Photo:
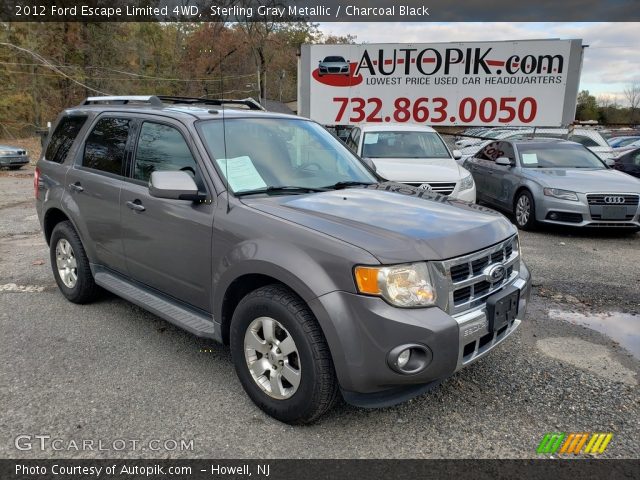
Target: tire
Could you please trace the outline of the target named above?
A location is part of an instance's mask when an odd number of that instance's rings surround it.
[[[50,240],[50,259],[55,280],[62,294],[71,302],[81,304],[88,303],[95,299],[99,291],[99,287],[95,284],[84,248],[76,231],[69,220],[58,223],[54,228]]]
[[[528,190],[524,190],[519,193],[514,202],[513,211],[515,222],[519,229],[526,230],[533,230],[537,225],[535,217],[535,205],[534,200],[531,194]]]
[[[253,402],[265,412],[280,421],[290,424],[302,424],[311,423],[333,407],[338,397],[339,388],[329,349],[323,334],[312,312],[303,300],[285,286],[275,284],[262,287],[250,293],[241,300],[234,312],[230,330],[230,345],[233,362],[238,376],[244,389]],[[290,354],[292,343],[296,353]],[[273,331],[274,335],[266,334],[266,330]],[[292,375],[297,370],[298,377]]]

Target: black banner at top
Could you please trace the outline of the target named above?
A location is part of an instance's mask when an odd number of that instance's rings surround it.
[[[599,0],[594,2],[581,0],[538,0],[534,2],[515,2],[511,0],[468,0],[455,2],[450,0],[403,0],[399,1],[383,0],[0,0],[0,20],[7,22],[144,22],[211,22],[215,21],[238,22],[254,21],[273,22],[307,21],[316,22],[565,22],[640,21],[640,11],[637,0]]]

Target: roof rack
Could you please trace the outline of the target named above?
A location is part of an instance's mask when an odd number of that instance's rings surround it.
[[[252,98],[238,99],[213,99],[193,97],[169,96],[160,95],[156,97],[164,103],[196,105],[210,105],[214,106],[231,105],[241,105],[247,107],[252,110],[265,110],[257,101]]]
[[[252,98],[238,99],[209,99],[205,98],[155,95],[145,96],[138,95],[136,96],[107,96],[87,97],[81,105],[112,104],[119,104],[124,105],[132,103],[147,103],[154,107],[162,107],[168,104],[181,105],[209,105],[213,106],[234,105],[243,106],[251,110],[265,110],[259,103]]]
[[[113,104],[145,103],[149,103],[150,105],[159,107],[163,106],[162,101],[156,96],[139,96],[107,96],[87,97],[81,105],[88,105],[104,103]]]

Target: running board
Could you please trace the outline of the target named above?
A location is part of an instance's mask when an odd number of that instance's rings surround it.
[[[180,304],[174,300],[141,285],[132,282],[115,273],[98,266],[92,265],[95,283],[107,290],[133,303],[199,337],[210,338],[221,342],[220,332],[215,329],[212,317],[188,307]]]

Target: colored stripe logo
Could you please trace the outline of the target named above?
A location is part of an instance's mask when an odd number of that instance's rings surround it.
[[[600,454],[604,452],[609,444],[613,437],[613,433],[595,433],[584,432],[580,433],[548,433],[544,435],[537,449],[537,454],[581,454]]]

